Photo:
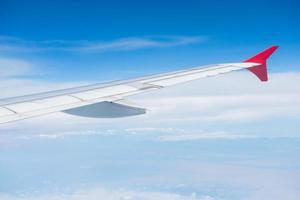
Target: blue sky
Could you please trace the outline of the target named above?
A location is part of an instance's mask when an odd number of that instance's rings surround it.
[[[0,92],[1,98],[103,81],[127,78],[214,63],[239,62],[272,45],[279,44],[280,48],[269,61],[270,81],[264,85],[251,74],[245,71],[202,80],[146,94],[129,97],[130,100],[149,109],[148,115],[118,119],[87,119],[59,113],[0,126],[0,200],[61,200],[102,199],[115,200],[120,199],[191,200],[248,200],[275,199],[298,200],[300,196],[300,127],[300,88],[299,58],[300,54],[299,2],[294,0],[278,1],[91,1],[28,1],[1,0],[0,5]]]
[[[78,81],[80,74],[80,80],[103,80],[115,78],[120,78],[181,68],[185,66],[191,66],[211,63],[240,61],[269,46],[275,44],[282,46],[280,54],[273,58],[276,62],[270,70],[275,71],[298,70],[294,63],[297,61],[300,29],[298,25],[300,16],[297,11],[299,6],[297,1],[287,0],[289,1],[253,1],[249,2],[237,1],[216,2],[212,1],[111,1],[107,2],[101,1],[53,1],[49,2],[33,1],[1,1],[1,25],[0,32],[2,36],[14,37],[17,41],[1,41],[15,47],[9,51],[5,48],[1,48],[1,55],[13,56],[29,59],[43,71],[50,75],[39,78],[59,80],[73,80]],[[138,47],[133,47],[120,51],[117,47],[111,48],[105,47],[101,50],[91,50],[85,53],[67,50],[55,51],[57,47],[66,47],[73,48],[85,46],[84,41],[91,45],[108,44],[129,39],[129,46],[141,39],[161,42],[166,40],[173,43],[169,45],[152,45],[142,44]],[[30,48],[43,48],[47,45],[55,49],[40,51],[21,50],[16,47],[23,47],[30,44]],[[195,41],[185,42],[175,40],[175,43],[171,37],[190,37]],[[285,63],[280,62],[285,57]]]

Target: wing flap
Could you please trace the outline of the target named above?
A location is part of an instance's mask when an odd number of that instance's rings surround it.
[[[72,94],[72,96],[82,100],[85,101],[111,96],[118,94],[118,95],[131,92],[137,91],[138,89],[134,87],[126,85],[118,85],[114,86],[108,87],[83,92],[77,93]]]

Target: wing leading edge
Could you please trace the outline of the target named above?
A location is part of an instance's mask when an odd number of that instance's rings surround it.
[[[192,68],[189,69],[155,75],[135,79],[85,86],[37,94],[0,100],[0,123],[4,123],[38,116],[61,111],[69,114],[88,117],[106,118],[109,117],[122,117],[143,114],[147,111],[134,105],[130,105],[124,101],[124,97],[139,93],[158,89],[207,77],[213,76],[243,69],[247,69],[257,76],[262,81],[268,81],[266,61],[271,54],[279,47],[273,46],[241,63],[232,63],[218,64]]]

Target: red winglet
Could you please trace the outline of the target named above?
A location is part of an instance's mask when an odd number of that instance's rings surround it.
[[[273,46],[269,48],[250,58],[244,61],[245,62],[249,62],[260,63],[261,65],[256,66],[248,68],[248,70],[255,74],[261,81],[267,81],[268,79],[267,69],[266,62],[267,60],[278,47],[279,46]]]

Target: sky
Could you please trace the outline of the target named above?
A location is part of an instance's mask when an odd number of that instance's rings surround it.
[[[204,79],[190,83],[128,98],[149,110],[146,115],[116,119],[89,119],[58,113],[13,123],[0,125],[0,200],[60,200],[64,199],[153,200],[241,200],[278,199],[295,200],[300,198],[300,129],[299,125],[300,119],[300,67],[298,62],[300,54],[299,2],[295,0],[277,1],[190,1],[90,1],[33,1],[0,0],[0,97],[2,98],[99,82],[124,79],[215,63],[239,62],[272,45],[281,46],[268,61],[270,81],[262,84],[251,74],[245,71]]]

